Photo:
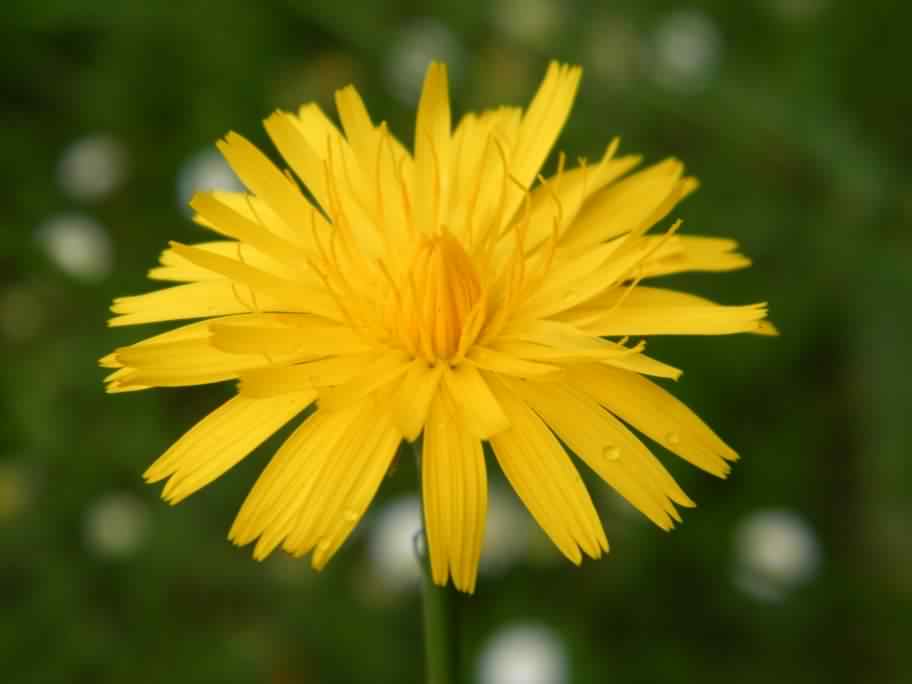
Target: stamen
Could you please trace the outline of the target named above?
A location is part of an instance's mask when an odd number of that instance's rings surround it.
[[[555,176],[555,183],[557,186],[558,194],[559,192],[566,163],[566,157],[565,152],[561,151],[558,158],[558,167]]]
[[[467,239],[466,244],[468,249],[472,251],[473,245],[473,228],[475,215],[475,211],[477,207],[477,201],[479,196],[483,173],[479,172],[474,174],[475,178],[474,186],[470,197],[466,219],[467,229]],[[480,162],[484,163],[484,159],[490,139],[486,144],[485,150],[482,153]]]
[[[406,225],[409,230],[409,234],[412,239],[416,239],[417,235],[417,229],[415,225],[412,211],[412,207],[408,193],[404,170],[404,166],[407,161],[405,155],[395,162],[396,171],[401,191],[401,195],[403,210],[406,220]]]
[[[608,310],[609,313],[619,308],[628,297],[633,290],[639,283],[643,276],[642,266],[639,264],[636,268],[638,269],[638,273],[628,286],[620,286],[624,288],[621,295],[618,299]]]
[[[580,197],[580,206],[584,202],[587,196],[588,192],[589,171],[588,162],[585,157],[580,157],[578,160],[578,164],[582,174]]]
[[[431,235],[435,236],[439,234],[437,229],[440,214],[441,194],[441,177],[439,160],[435,146],[432,138],[428,134],[427,139],[427,143],[431,152],[433,163],[432,204],[432,214],[431,225],[427,227]]]
[[[507,195],[507,184],[510,175],[506,156],[506,152],[503,146],[494,134],[489,135],[489,144],[493,142],[499,154],[503,170],[501,189],[499,195],[497,209],[494,218],[491,222],[487,231],[481,238],[478,247],[478,251],[483,252],[488,250],[492,235],[498,237],[498,230],[503,218]]]
[[[346,154],[345,140],[340,136],[338,140],[340,162],[343,172],[344,179],[348,186],[349,194],[354,200],[354,201],[366,214],[370,215],[370,210],[362,195],[363,187],[362,183],[355,183],[352,176],[351,163],[359,164],[357,159],[352,160],[353,154]]]
[[[381,179],[381,172],[382,154],[384,143],[388,144],[387,136],[389,135],[387,130],[386,121],[380,123],[377,145],[377,151],[375,163],[375,186],[377,205],[377,211],[380,227],[385,226],[385,217],[383,191]],[[384,237],[387,237],[385,230],[380,230]],[[387,247],[389,243],[387,239]]]
[[[658,240],[626,270],[622,272],[615,282],[622,282],[627,279],[627,274],[638,268],[642,268],[642,263],[648,259],[657,251],[669,241],[683,223],[682,219],[678,219]]]
[[[326,178],[326,183],[333,215],[333,225],[336,229],[333,233],[341,232],[349,258],[352,259],[356,249],[350,223],[344,210],[335,176],[332,171],[335,165],[331,145],[328,158],[324,162],[324,171]]]
[[[560,178],[559,174],[555,180],[546,180],[539,174],[539,178],[543,185],[542,187],[548,192],[549,196],[555,205],[556,211],[556,224],[558,228],[563,225],[564,218],[564,209],[559,195],[552,186],[559,182]]]
[[[253,307],[242,299],[237,288],[237,284],[233,281],[231,281],[230,284],[233,294],[235,298],[242,307],[253,313],[254,311]]]
[[[250,293],[253,310],[257,314],[261,313],[254,289],[250,286],[247,287]],[[239,241],[236,244],[237,248],[236,248],[238,260],[243,264],[247,265],[242,252],[243,243]]]

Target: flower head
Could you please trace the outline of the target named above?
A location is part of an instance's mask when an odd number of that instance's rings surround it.
[[[172,242],[149,277],[182,284],[114,301],[112,325],[202,319],[108,354],[101,365],[117,369],[106,379],[111,392],[239,380],[237,395],[197,423],[146,471],[148,482],[166,480],[163,497],[174,504],[219,477],[295,416],[313,408],[270,461],[245,500],[229,535],[236,544],[255,543],[254,556],[261,559],[280,546],[294,555],[312,554],[312,566],[321,569],[343,543],[368,507],[403,440],[421,440],[424,517],[434,581],[474,590],[486,513],[487,487],[484,442],[537,522],[570,560],[599,556],[609,547],[593,503],[564,445],[659,527],[670,529],[680,518],[675,506],[694,505],[628,425],[705,471],[724,477],[737,455],[685,406],[645,376],[676,379],[681,371],[645,355],[642,336],[771,332],[764,305],[722,306],[692,295],[640,284],[651,277],[686,271],[728,271],[749,265],[731,240],[677,235],[678,222],[656,235],[646,234],[698,185],[673,158],[631,174],[639,158],[616,155],[616,140],[598,162],[568,168],[562,155],[551,178],[538,175],[570,111],[581,69],[552,63],[528,109],[506,107],[464,116],[452,130],[446,67],[430,65],[419,102],[413,155],[381,124],[375,126],[353,86],[336,93],[341,131],[313,104],[295,113],[276,112],[265,121],[267,131],[294,174],[281,170],[245,138],[232,132],[217,145],[249,192],[199,192],[191,202],[198,222],[222,238],[190,246]]]

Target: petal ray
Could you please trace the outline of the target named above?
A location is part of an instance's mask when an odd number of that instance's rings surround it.
[[[422,450],[421,469],[425,524],[434,582],[444,586],[450,576],[458,589],[470,593],[474,592],[484,530],[487,504],[487,484],[484,457],[480,441],[469,433],[460,421],[449,394],[437,394],[431,407]]]
[[[587,491],[575,467],[555,437],[536,414],[504,386],[494,382],[492,386],[510,421],[511,428],[491,437],[490,442],[497,460],[510,483],[538,523],[568,559],[578,565],[581,561],[581,550],[591,557],[596,558],[609,548],[600,521]]]
[[[727,462],[737,460],[737,454],[685,405],[662,388],[636,373],[606,366],[582,366],[567,370],[570,380],[611,412],[672,452],[696,466],[719,477],[726,477],[731,469]]]
[[[573,390],[566,380],[555,379],[544,382],[530,382],[508,381],[509,387],[528,403],[570,448],[591,468],[635,507],[662,529],[671,529],[674,520],[678,519],[673,503],[688,506],[694,505],[669,474],[642,443],[625,427],[592,399]]]
[[[317,393],[305,391],[270,399],[252,399],[236,396],[205,417],[174,444],[145,472],[144,477],[148,482],[156,482],[169,477],[162,497],[174,505],[216,479],[239,462],[283,425],[313,402]]]

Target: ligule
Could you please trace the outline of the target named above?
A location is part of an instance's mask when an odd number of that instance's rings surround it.
[[[194,221],[225,238],[193,245],[172,243],[148,276],[176,285],[114,301],[112,326],[201,318],[100,358],[110,393],[238,380],[238,395],[203,419],[147,470],[148,481],[166,480],[163,497],[174,504],[216,479],[312,403],[317,406],[274,455],[245,500],[229,533],[235,544],[252,544],[257,560],[280,548],[324,568],[364,515],[402,440],[423,440],[422,490],[433,580],[471,593],[475,589],[487,507],[487,477],[482,442],[487,440],[507,478],[538,523],[572,563],[599,556],[609,548],[598,514],[563,444],[658,527],[669,530],[682,519],[677,509],[694,505],[634,430],[705,471],[724,478],[738,455],[684,405],[646,376],[677,379],[682,371],[646,355],[644,336],[661,335],[777,334],[764,303],[731,306],[648,284],[651,277],[691,271],[723,272],[750,265],[733,240],[679,235],[680,219],[659,234],[648,234],[700,185],[675,158],[632,172],[640,157],[618,156],[619,140],[612,140],[597,163],[581,158],[571,168],[562,152],[550,178],[540,172],[572,107],[582,71],[553,61],[528,108],[502,107],[452,121],[445,65],[430,65],[419,102],[412,155],[382,122],[376,126],[356,90],[349,85],[335,94],[341,129],[316,105],[270,115],[263,124],[290,169],[276,165],[247,139],[231,132],[217,145],[247,189],[236,193],[204,192],[193,197]]]

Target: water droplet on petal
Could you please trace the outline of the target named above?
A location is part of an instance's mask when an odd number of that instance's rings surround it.
[[[354,523],[358,521],[359,517],[358,513],[353,509],[345,509],[342,514],[343,520],[348,523]]]
[[[671,431],[667,433],[666,438],[667,442],[671,445],[677,445],[680,441],[680,436],[676,431]]]
[[[604,458],[609,461],[616,461],[620,459],[621,454],[621,450],[617,446],[611,445],[607,445],[602,448],[602,453]]]

